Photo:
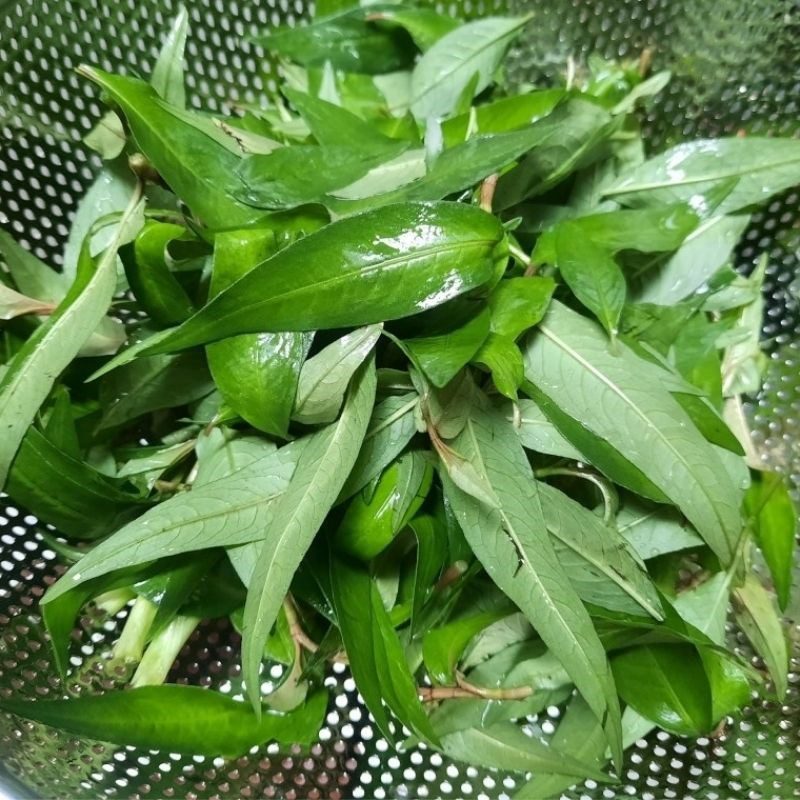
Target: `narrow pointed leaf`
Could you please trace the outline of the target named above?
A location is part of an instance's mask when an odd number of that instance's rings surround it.
[[[505,258],[502,227],[497,219],[474,207],[454,203],[400,204],[338,221],[290,245],[262,263],[210,301],[207,306],[155,346],[152,352],[167,352],[247,332],[290,330],[298,331],[364,325],[407,316],[432,308],[488,282]]]
[[[330,509],[334,504],[356,459],[366,432],[374,402],[376,384],[374,363],[371,359],[356,374],[341,416],[337,422],[308,437],[296,469],[288,486],[275,507],[265,535],[258,561],[250,583],[243,621],[242,663],[248,694],[255,708],[260,704],[260,688],[259,671],[264,647],[297,568]]]
[[[295,711],[284,714],[269,711],[257,718],[248,705],[214,691],[193,686],[162,685],[67,699],[30,701],[14,699],[0,699],[0,708],[4,711],[63,730],[81,737],[146,749],[156,749],[189,755],[224,756],[233,758],[244,754],[252,747],[272,740],[285,744],[310,743],[315,739],[325,713],[327,694],[320,691]]]
[[[416,685],[407,663],[403,647],[386,610],[376,584],[365,569],[358,569],[342,559],[334,559],[331,564],[331,586],[337,618],[356,684],[381,732],[391,740],[395,738],[389,725],[390,718],[387,708],[414,733],[425,740],[435,743],[437,739],[418,697]]]
[[[511,426],[497,412],[477,411],[453,443],[453,449],[470,462],[497,499],[497,506],[491,507],[457,488],[446,472],[443,476],[446,493],[467,539],[493,580],[520,608],[555,655],[560,658],[578,688],[603,724],[616,762],[621,762],[619,711],[616,692],[606,657],[590,619],[559,562],[548,536],[537,490],[530,466]]]
[[[137,195],[130,204],[115,232],[112,242],[96,261],[84,250],[76,280],[53,314],[34,332],[17,353],[0,379],[0,428],[4,432],[0,443],[0,487],[5,484],[10,465],[27,429],[52,388],[54,381],[75,357],[108,311],[116,288],[116,257],[118,248],[133,237],[142,223],[143,204]]]
[[[186,103],[184,79],[184,54],[189,24],[188,12],[185,6],[181,6],[179,11],[162,46],[151,77],[151,84],[155,90],[165,101],[179,108],[185,108]]]
[[[526,374],[551,401],[567,414],[613,446],[676,504],[723,561],[729,561],[740,532],[742,522],[739,510],[741,494],[726,472],[715,450],[700,434],[667,390],[657,368],[644,362],[619,343],[619,354],[611,354],[603,335],[592,323],[555,303],[536,336],[531,339],[525,353]]]

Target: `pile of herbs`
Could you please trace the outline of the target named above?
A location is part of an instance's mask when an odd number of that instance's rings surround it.
[[[131,666],[131,688],[58,700],[2,699],[4,710],[100,740],[187,753],[235,756],[264,741],[313,742],[329,702],[322,682],[332,662],[345,661],[380,732],[396,745],[417,741],[466,763],[535,775],[519,796],[545,798],[582,779],[613,780],[627,746],[656,726],[687,737],[709,732],[745,704],[764,677],[727,647],[726,622],[730,609],[759,656],[779,698],[787,688],[787,648],[778,611],[789,601],[796,515],[781,477],[766,472],[747,431],[743,398],[758,392],[766,360],[759,347],[764,262],[743,278],[730,263],[754,206],[800,181],[800,141],[746,136],[681,144],[649,155],[635,113],[670,77],[592,60],[562,87],[514,89],[503,77],[504,54],[529,20],[497,17],[464,23],[419,6],[376,4],[257,38],[279,64],[281,92],[218,117],[186,107],[183,68],[188,14],[176,19],[149,81],[81,67],[112,107],[85,141],[107,161],[78,211],[59,273],[3,235],[0,486],[51,528],[44,535],[70,567],[42,598],[41,611],[68,694],[81,670],[68,648],[75,620],[89,602],[111,615],[133,603],[108,667]],[[242,635],[242,681],[230,695],[164,682],[176,655],[202,620],[228,616]],[[534,715],[556,704],[565,710],[548,744]],[[268,662],[285,664],[282,680],[266,681]],[[752,567],[759,557],[769,570],[766,586]]]

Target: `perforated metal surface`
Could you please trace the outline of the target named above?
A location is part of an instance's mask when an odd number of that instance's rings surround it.
[[[564,69],[569,55],[580,61],[593,51],[609,58],[636,58],[644,48],[654,48],[654,68],[670,67],[676,75],[670,89],[646,111],[645,124],[654,143],[739,132],[796,133],[800,95],[800,6],[793,0],[511,0],[511,9],[537,12],[508,68],[515,78],[547,82]],[[0,761],[31,793],[47,797],[240,797],[331,798],[438,797],[491,798],[514,795],[516,779],[451,763],[424,749],[396,755],[375,732],[346,672],[334,670],[328,679],[333,699],[319,742],[308,754],[268,747],[233,762],[158,754],[83,741],[5,716],[0,719]],[[79,142],[102,112],[93,89],[71,71],[80,62],[146,75],[154,60],[160,34],[178,8],[175,0],[0,0],[0,222],[40,257],[59,265],[71,215],[100,165]],[[782,706],[760,698],[716,739],[691,742],[658,733],[631,750],[622,785],[611,788],[588,785],[564,797],[722,800],[800,798],[800,627],[791,628],[795,655],[789,693]],[[762,251],[771,256],[766,289],[769,311],[763,334],[771,365],[765,389],[751,408],[755,436],[768,461],[800,484],[800,271],[800,196],[791,191],[757,215],[738,252],[739,267],[747,271]],[[42,697],[61,693],[35,605],[58,573],[55,554],[43,546],[36,519],[0,499],[0,691]],[[188,3],[193,29],[188,47],[190,103],[196,107],[222,111],[228,100],[255,100],[275,79],[260,49],[242,42],[243,33],[303,17],[307,6],[299,0],[195,0]],[[225,623],[215,622],[197,630],[170,678],[238,693],[238,638]],[[109,622],[84,617],[74,645],[75,692],[113,685],[99,657],[118,634],[125,611]],[[465,1],[446,4],[451,13],[486,14],[505,3]],[[531,723],[549,732],[559,711],[552,709]],[[794,623],[800,617],[799,607],[789,613]]]

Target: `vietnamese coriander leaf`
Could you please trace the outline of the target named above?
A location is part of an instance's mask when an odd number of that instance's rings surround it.
[[[337,221],[299,240],[265,260],[211,300],[204,308],[154,346],[149,352],[168,352],[242,333],[287,330],[299,331],[371,324],[424,311],[488,282],[506,260],[503,232],[498,220],[478,209],[457,203],[433,203],[429,204],[401,204]]]
[[[621,760],[618,702],[606,656],[585,610],[561,566],[547,536],[540,500],[530,467],[510,425],[497,413],[476,409],[462,432],[453,442],[453,450],[459,454],[458,462],[450,457],[450,449],[439,451],[447,477],[443,477],[446,492],[468,541],[494,581],[520,608],[545,642],[563,661],[576,685],[603,724],[615,761]],[[469,492],[470,482],[461,481],[457,473],[464,462],[471,465],[475,478],[482,483],[480,499]]]
[[[259,707],[260,683],[258,676],[264,645],[288,590],[294,573],[342,488],[348,474],[353,467],[366,432],[374,402],[376,380],[373,360],[368,360],[356,373],[340,419],[308,438],[289,484],[274,508],[271,524],[266,528],[260,554],[250,584],[244,613],[242,654],[243,670],[249,696],[254,707]]]
[[[118,248],[131,239],[142,225],[143,204],[138,189],[132,197],[108,248],[95,260],[83,249],[75,282],[56,309],[22,346],[0,379],[0,429],[4,430],[0,449],[0,485],[4,485],[12,459],[37,411],[48,395],[56,378],[72,360],[108,311],[116,288],[116,257]]]

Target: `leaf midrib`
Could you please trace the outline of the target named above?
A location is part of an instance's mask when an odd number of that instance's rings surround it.
[[[694,470],[691,465],[672,442],[628,396],[624,390],[571,347],[544,324],[540,324],[540,329],[545,336],[591,374],[599,380],[633,410],[649,429],[653,430],[667,448],[686,469],[689,474],[694,476]],[[716,504],[708,494],[703,481],[698,480],[697,484],[710,506],[723,534],[723,540],[727,546],[728,532],[727,527],[721,517]],[[670,494],[675,493],[670,490]]]
[[[749,177],[757,173],[795,164],[800,162],[800,156],[787,159],[782,161],[759,165],[747,170],[737,169],[712,175],[702,175],[683,179],[678,181],[674,180],[635,184],[627,187],[623,186],[609,189],[604,193],[605,197],[623,194],[692,185],[705,182],[745,176]]]

